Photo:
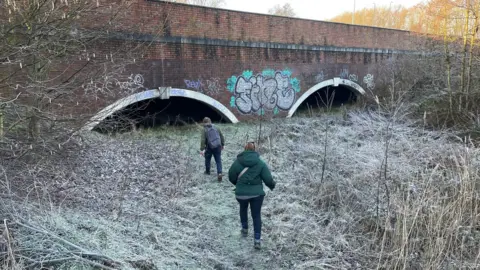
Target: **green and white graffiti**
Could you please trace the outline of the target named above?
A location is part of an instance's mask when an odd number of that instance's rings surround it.
[[[248,114],[255,113],[262,115],[267,111],[271,111],[276,115],[282,110],[286,111],[290,109],[296,100],[296,93],[300,92],[300,81],[296,78],[291,78],[292,72],[287,69],[280,71],[276,71],[272,69],[266,69],[255,76],[251,70],[245,70],[240,77],[232,76],[227,81],[227,88],[233,95],[230,101],[230,107],[236,107],[241,113]]]

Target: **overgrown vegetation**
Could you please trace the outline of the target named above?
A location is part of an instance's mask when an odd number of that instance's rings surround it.
[[[263,124],[260,152],[271,168],[279,184],[276,190],[267,194],[263,215],[265,249],[256,254],[249,240],[240,237],[237,207],[231,185],[227,182],[220,183],[202,174],[203,160],[197,150],[199,130],[195,128],[163,129],[124,134],[113,137],[92,134],[80,152],[67,156],[50,171],[44,166],[28,167],[31,184],[25,189],[33,191],[19,203],[13,193],[5,192],[20,178],[4,164],[2,212],[8,217],[6,223],[13,240],[4,262],[21,266],[44,264],[66,269],[103,264],[102,268],[139,269],[140,264],[158,268],[236,269],[267,268],[283,269],[340,268],[385,268],[446,269],[451,265],[471,269],[478,267],[480,239],[479,216],[479,150],[472,144],[443,132],[423,130],[399,113],[388,116],[380,112],[349,111],[346,118],[340,115],[275,120]],[[256,124],[221,125],[228,140],[223,158],[225,169],[229,166],[247,138],[257,138],[259,130]]]
[[[387,8],[383,7],[364,9],[355,14],[355,23],[366,25],[402,29],[415,31],[417,36],[424,36],[432,41],[425,49],[425,53],[437,59],[431,59],[420,57],[408,57],[394,63],[389,63],[390,67],[386,77],[389,81],[385,93],[376,93],[380,99],[389,98],[383,102],[390,103],[400,101],[418,104],[415,118],[422,119],[426,127],[433,128],[460,130],[462,134],[476,134],[478,127],[480,83],[478,75],[480,64],[478,60],[478,30],[480,26],[480,1],[474,0],[465,1],[449,0],[431,0],[407,9],[400,6]],[[352,13],[345,13],[333,19],[333,21],[350,23],[352,19]]]
[[[223,159],[226,171],[247,139],[257,139],[260,152],[271,168],[278,183],[277,190],[268,193],[263,213],[265,249],[258,254],[250,248],[251,243],[240,237],[237,205],[229,182],[220,183],[203,175],[203,160],[198,153],[199,130],[195,125],[172,129],[164,127],[109,136],[92,133],[81,136],[72,135],[92,114],[75,107],[77,99],[100,100],[111,93],[110,84],[121,81],[124,68],[141,57],[142,44],[126,41],[116,52],[94,51],[110,41],[104,37],[117,29],[114,22],[126,14],[130,2],[92,1],[0,1],[0,47],[0,155],[2,233],[0,237],[1,262],[5,268],[16,269],[51,267],[58,269],[165,269],[173,268],[228,269],[309,269],[313,268],[420,269],[478,268],[480,259],[479,166],[480,153],[474,135],[479,132],[479,86],[476,42],[478,5],[463,6],[467,18],[462,43],[452,42],[447,30],[442,42],[431,48],[432,57],[406,56],[385,61],[378,74],[376,84],[386,86],[368,94],[359,107],[342,107],[336,111],[326,105],[321,116],[313,108],[304,116],[288,119],[269,120],[262,116],[259,122],[221,125],[228,141]],[[105,27],[81,29],[75,26],[101,17]],[[69,60],[80,58],[84,65],[70,67]]]
[[[132,66],[142,57],[143,51],[149,44],[132,40],[126,36],[121,36],[122,42],[118,42],[113,46],[112,34],[135,32],[139,26],[135,25],[131,26],[119,24],[129,16],[128,12],[133,6],[133,1],[77,0],[31,0],[25,1],[8,0],[0,2],[0,79],[0,157],[5,158],[15,158],[37,154],[41,155],[59,152],[76,130],[87,122],[94,113],[81,104],[96,102],[103,102],[104,98],[128,94],[117,91],[120,85],[132,80],[125,72],[127,66]],[[134,87],[123,87],[122,91],[135,91]],[[158,32],[163,30],[160,21]]]
[[[430,34],[441,36],[446,33],[461,36],[474,29],[470,27],[478,23],[478,17],[479,1],[475,0],[431,0],[420,2],[414,6],[406,7],[403,3],[395,5],[393,1],[385,5],[377,3],[373,3],[368,7],[352,12],[348,11],[334,17],[329,21],[344,23],[396,29],[411,31],[418,33]],[[470,20],[469,27],[465,27],[466,20]]]

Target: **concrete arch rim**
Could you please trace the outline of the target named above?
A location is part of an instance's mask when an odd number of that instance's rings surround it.
[[[136,93],[120,99],[109,105],[101,110],[92,117],[89,120],[81,129],[80,131],[90,131],[102,121],[114,113],[132,104],[145,100],[157,98],[166,97],[165,99],[169,99],[171,97],[180,97],[194,99],[210,107],[234,124],[240,122],[237,118],[225,105],[213,98],[204,94],[187,89],[173,88],[168,87],[168,88],[151,89]]]
[[[293,106],[288,110],[287,118],[291,118],[301,104],[310,96],[321,89],[330,86],[336,86],[343,85],[362,96],[366,95],[366,92],[360,85],[353,81],[346,79],[335,77],[336,78],[328,79],[316,84],[308,89],[307,91],[303,93],[301,97],[297,99]]]

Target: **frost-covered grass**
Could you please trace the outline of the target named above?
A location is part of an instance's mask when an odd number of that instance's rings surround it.
[[[263,211],[263,250],[253,250],[252,234],[247,240],[240,237],[238,211],[231,184],[226,179],[219,184],[213,176],[203,176],[203,159],[199,154],[199,127],[185,127],[173,130],[164,128],[108,137],[98,135],[90,136],[86,147],[56,167],[57,172],[68,169],[61,180],[42,184],[44,192],[29,196],[28,202],[16,203],[15,217],[24,217],[19,221],[44,229],[89,251],[121,263],[123,269],[134,269],[134,262],[150,262],[159,269],[358,269],[387,268],[428,269],[477,268],[480,254],[478,150],[475,146],[463,143],[446,133],[422,130],[405,119],[390,120],[379,114],[351,112],[347,119],[334,115],[311,118],[280,119],[262,124],[259,150],[269,165],[278,184],[274,191],[267,191]],[[51,250],[52,254],[67,256],[66,244],[19,225],[13,231],[18,247],[17,255],[35,253],[24,249]],[[223,156],[225,174],[246,140],[259,137],[259,124],[220,125],[228,141]],[[86,266],[86,261],[68,261],[63,268]],[[52,258],[44,254],[36,260]],[[325,140],[328,152],[324,156]],[[328,124],[328,132],[325,138],[325,129]]]

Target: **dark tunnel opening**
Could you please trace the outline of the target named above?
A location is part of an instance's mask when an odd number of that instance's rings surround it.
[[[213,123],[230,123],[229,119],[225,117],[211,107],[197,100],[181,97],[170,97],[170,99],[151,99],[137,102],[128,106],[123,109],[116,112],[111,115],[98,124],[93,130],[102,133],[128,132],[134,129],[143,128],[153,128],[161,126],[182,126],[189,125],[201,122],[204,117],[209,117]]]
[[[332,109],[337,108],[341,106],[346,106],[354,104],[357,100],[357,94],[349,88],[345,86],[340,85],[338,86],[328,86],[320,89],[315,92],[302,102],[300,106],[296,110],[295,114],[301,114],[310,113],[317,110],[324,110],[330,107]]]

